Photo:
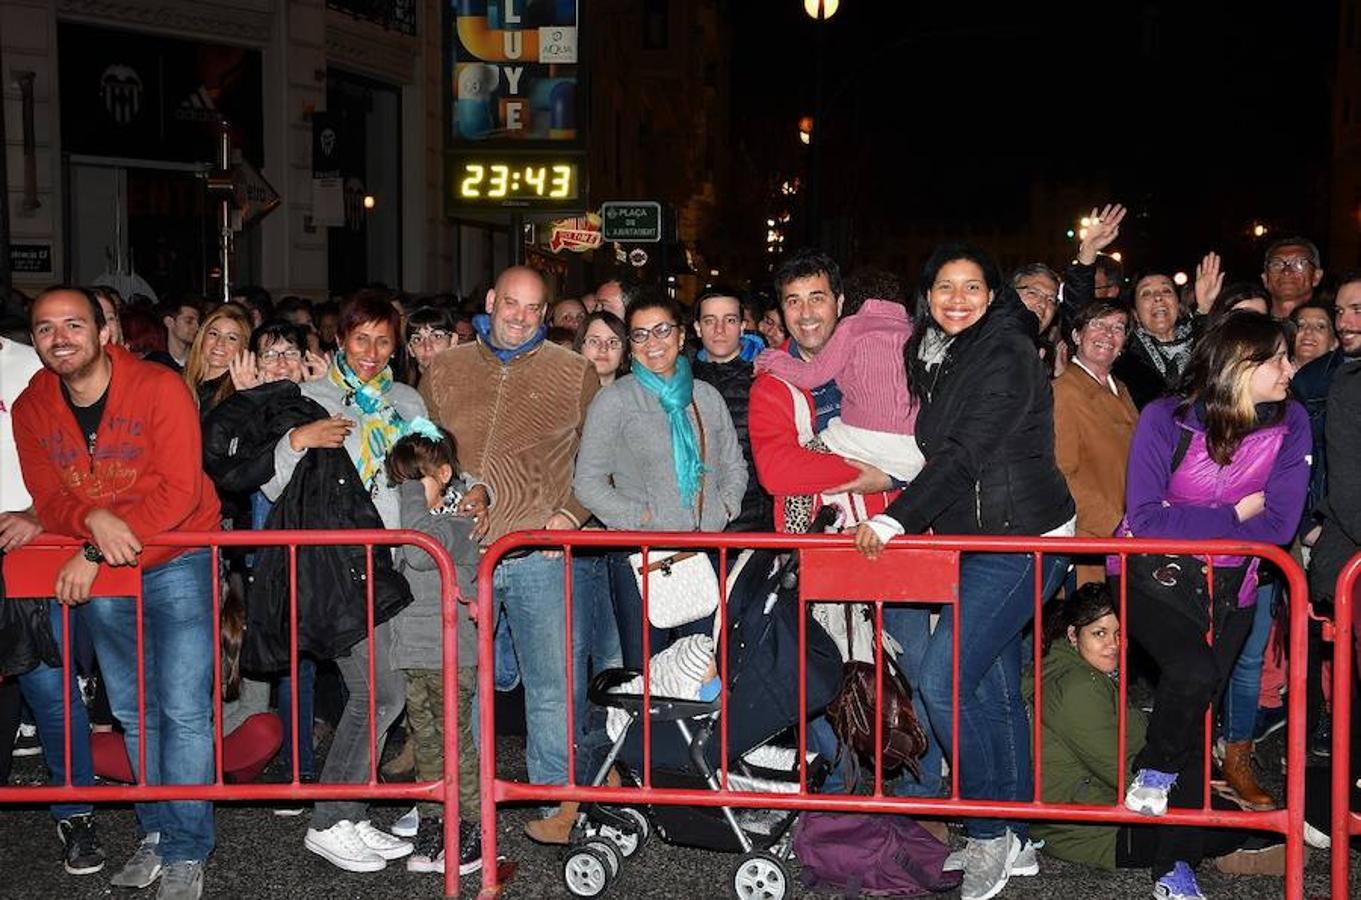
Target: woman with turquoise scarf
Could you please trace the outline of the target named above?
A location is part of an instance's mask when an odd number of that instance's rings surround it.
[[[420,395],[411,387],[394,381],[389,363],[398,343],[399,314],[389,300],[362,293],[345,306],[338,331],[339,347],[324,376],[301,384],[302,393],[322,406],[331,416],[294,429],[279,440],[274,453],[275,477],[261,489],[271,501],[277,498],[291,479],[298,464],[312,448],[345,448],[385,527],[400,528],[399,490],[388,482],[384,466],[388,451],[426,409]],[[362,783],[369,775],[368,686],[368,655],[377,648],[374,691],[380,757],[387,732],[405,705],[404,674],[389,667],[387,658],[392,639],[389,620],[376,626],[373,644],[363,639],[336,661],[348,691],[348,699],[318,781],[325,783]],[[327,801],[316,803],[304,847],[346,872],[371,872],[384,868],[387,862],[411,854],[414,845],[372,826],[367,805],[361,801]]]
[[[620,377],[597,394],[588,411],[577,460],[574,484],[575,496],[610,530],[720,532],[739,511],[748,473],[727,406],[715,388],[693,378],[689,362],[681,352],[685,336],[676,304],[661,295],[645,294],[633,300],[625,320],[632,358],[631,374]],[[641,668],[643,657],[641,596],[625,551],[611,555],[611,566],[624,666]],[[649,647],[654,654],[683,634],[711,632],[712,622],[706,619],[665,632],[653,628]]]

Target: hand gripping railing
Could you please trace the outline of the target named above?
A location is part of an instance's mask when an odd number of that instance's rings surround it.
[[[1334,615],[1331,631],[1334,646],[1332,676],[1331,827],[1331,879],[1333,900],[1348,900],[1349,892],[1351,838],[1361,834],[1361,812],[1350,808],[1355,760],[1351,759],[1351,733],[1356,724],[1352,720],[1352,702],[1355,690],[1355,668],[1361,657],[1361,649],[1356,642],[1361,640],[1361,633],[1356,630],[1356,593],[1361,572],[1361,554],[1357,554],[1340,571],[1334,596]]]
[[[626,805],[679,805],[1036,819],[1085,822],[1233,827],[1280,833],[1286,843],[1286,900],[1303,900],[1304,734],[1307,584],[1298,564],[1278,547],[1246,542],[1008,537],[900,537],[890,541],[880,559],[870,562],[857,553],[849,536],[820,535],[537,531],[508,534],[488,548],[479,569],[478,622],[493,622],[497,598],[492,574],[508,555],[540,550],[563,552],[565,595],[567,785],[534,785],[498,777],[492,740],[496,732],[494,703],[480,702],[482,826],[483,859],[497,858],[496,809],[502,803],[579,801]],[[1036,687],[1033,739],[1034,800],[1025,802],[970,799],[959,797],[959,566],[961,554],[1031,554],[1035,563],[1035,632],[1040,634],[1043,611],[1043,557],[1118,555],[1122,574],[1132,554],[1165,554],[1256,557],[1275,566],[1286,578],[1290,623],[1286,801],[1283,808],[1265,812],[1212,809],[1210,802],[1210,710],[1206,710],[1205,787],[1201,809],[1172,809],[1156,820],[1128,811],[1122,805],[1100,806],[1042,802],[1040,641],[1035,646]],[[882,750],[875,762],[872,795],[808,793],[807,736],[806,616],[799,615],[799,701],[805,720],[799,724],[800,789],[797,794],[748,792],[729,790],[727,604],[726,577],[731,552],[749,548],[793,551],[800,554],[799,602],[872,602],[876,633],[882,635],[884,602],[946,604],[954,620],[952,780],[949,798],[896,797],[884,794]],[[578,784],[575,777],[572,594],[572,551],[582,548],[642,551],[644,568],[649,553],[682,549],[717,550],[720,583],[718,665],[723,687],[720,696],[720,791],[657,787],[652,784],[652,721],[643,715],[642,787],[594,787]],[[486,699],[494,690],[494,637],[490,628],[479,629],[479,694]],[[483,866],[482,898],[498,896],[501,887],[496,866]],[[646,581],[642,591],[643,657],[651,659]],[[1124,760],[1126,685],[1120,680],[1119,742]],[[643,710],[651,709],[651,676],[643,665]],[[1127,622],[1128,578],[1122,578],[1118,610]],[[1123,765],[1118,775],[1118,798],[1123,798],[1126,786]],[[1207,587],[1212,597],[1214,564],[1206,566]],[[882,640],[876,640],[875,665],[882,667]],[[876,677],[876,705],[882,705],[882,680]],[[882,739],[882,720],[876,715],[875,736]],[[1123,672],[1127,642],[1121,643],[1121,668]]]
[[[0,803],[118,803],[172,800],[233,801],[290,801],[394,799],[444,803],[445,847],[458,848],[458,802],[457,617],[462,614],[453,562],[445,548],[426,534],[407,530],[362,529],[356,530],[183,532],[158,535],[144,542],[144,547],[209,548],[212,568],[214,758],[216,777],[211,785],[146,785],[143,777],[146,770],[146,695],[141,567],[101,567],[91,597],[126,597],[136,604],[138,734],[138,784],[123,786],[75,786],[71,780],[71,607],[61,608],[65,784],[27,787],[0,786]],[[375,680],[377,651],[368,654],[370,777],[361,784],[303,784],[299,782],[298,661],[298,549],[307,546],[364,546],[367,618],[366,635],[373,648],[374,628],[373,548],[406,545],[421,548],[433,558],[441,579],[444,694],[444,781],[390,784],[378,780]],[[224,783],[221,682],[221,550],[228,547],[258,548],[266,546],[288,546],[290,640],[289,661],[292,689],[292,782],[287,784]],[[52,597],[57,572],[81,545],[68,539],[41,537],[23,549],[4,555],[5,597],[9,599]],[[458,896],[458,864],[445,866],[444,894]]]

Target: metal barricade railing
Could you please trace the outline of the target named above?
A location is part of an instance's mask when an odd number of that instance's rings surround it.
[[[209,549],[212,563],[214,782],[201,785],[146,785],[146,698],[142,578],[142,568],[102,566],[89,596],[130,598],[136,605],[138,735],[137,784],[78,786],[71,781],[71,607],[61,607],[65,785],[0,786],[0,803],[119,803],[173,800],[232,801],[402,800],[444,804],[445,847],[458,848],[458,797],[457,616],[462,615],[454,565],[446,549],[430,536],[410,530],[353,530],[184,532],[163,534],[144,541],[144,547]],[[365,548],[366,634],[372,648],[374,635],[374,551],[403,545],[416,547],[431,555],[441,579],[444,689],[444,782],[381,783],[378,778],[375,683],[377,652],[368,653],[369,778],[364,784],[304,784],[299,781],[298,622],[298,551],[300,547],[337,546]],[[223,770],[221,618],[222,598],[221,557],[223,548],[257,548],[282,545],[288,548],[290,642],[288,671],[291,676],[291,783],[225,783]],[[52,598],[57,572],[81,544],[63,538],[41,537],[23,549],[3,555],[6,600]],[[457,862],[445,867],[444,895],[457,896],[459,885]]]
[[[1355,667],[1361,659],[1361,650],[1354,641],[1361,639],[1354,626],[1356,593],[1361,575],[1361,553],[1351,559],[1340,572],[1334,597],[1334,615],[1331,631],[1333,646],[1331,785],[1331,878],[1333,900],[1346,900],[1349,896],[1351,838],[1361,834],[1361,811],[1353,811],[1350,804],[1353,785],[1353,776],[1351,731],[1358,725],[1352,721],[1352,701],[1355,689]]]
[[[497,858],[496,808],[504,803],[576,801],[631,806],[663,805],[1031,819],[1114,824],[1160,824],[1242,828],[1281,834],[1286,846],[1285,898],[1302,900],[1304,887],[1304,785],[1307,582],[1296,561],[1277,547],[1247,542],[1007,537],[905,537],[893,539],[875,562],[862,558],[847,535],[823,535],[533,531],[510,534],[495,542],[483,556],[478,577],[478,622],[494,622],[497,602],[493,574],[502,560],[538,549],[563,553],[565,603],[567,785],[536,785],[498,777],[494,752],[480,753],[483,859]],[[1145,554],[1256,557],[1275,566],[1285,577],[1290,617],[1287,776],[1284,807],[1260,812],[1213,809],[1210,802],[1211,711],[1206,712],[1205,787],[1201,809],[1172,809],[1155,819],[1126,810],[1122,804],[1098,806],[1043,802],[1040,692],[1041,642],[1035,645],[1034,796],[1030,802],[969,799],[959,797],[959,571],[961,554],[1025,554],[1035,562],[1035,631],[1040,632],[1044,604],[1042,566],[1044,556],[1118,556],[1122,575],[1131,556]],[[727,596],[729,553],[748,549],[790,551],[799,554],[799,602],[867,602],[873,604],[876,635],[882,635],[884,603],[947,605],[953,620],[953,741],[949,798],[892,797],[884,793],[882,740],[877,740],[873,794],[815,794],[807,792],[807,616],[799,615],[799,793],[769,793],[729,790]],[[720,592],[717,656],[721,684],[719,714],[719,790],[659,787],[652,784],[651,678],[648,665],[642,666],[642,786],[594,787],[578,783],[575,774],[572,577],[573,552],[582,549],[641,552],[645,569],[649,554],[688,549],[717,552]],[[495,660],[493,628],[479,628],[479,695],[493,697]],[[494,747],[495,705],[484,701],[478,705],[483,748]],[[498,897],[501,888],[497,866],[483,866],[482,898]],[[651,659],[647,580],[642,587],[643,659]],[[1121,678],[1119,724],[1120,759],[1125,759],[1126,684]],[[1122,622],[1127,621],[1128,579],[1121,578],[1119,609]],[[883,679],[876,677],[876,707],[882,707]],[[1123,765],[1118,776],[1118,797],[1123,799],[1126,785]],[[882,672],[882,640],[876,640],[875,665]],[[1214,563],[1206,567],[1207,588],[1212,598]],[[1128,641],[1122,641],[1120,664],[1124,672]],[[881,738],[882,717],[875,715],[876,738]]]

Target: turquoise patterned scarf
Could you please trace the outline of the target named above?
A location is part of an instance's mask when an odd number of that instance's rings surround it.
[[[634,360],[631,367],[632,373],[644,389],[657,398],[668,417],[670,426],[673,462],[678,490],[682,500],[687,506],[695,502],[705,468],[699,450],[694,427],[686,413],[693,396],[693,376],[689,361],[682,354],[677,360],[675,373],[668,379],[664,379]]]

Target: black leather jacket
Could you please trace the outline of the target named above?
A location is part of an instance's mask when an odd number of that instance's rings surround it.
[[[328,416],[324,408],[304,396],[292,382],[281,381],[236,394],[210,412],[204,427],[205,466],[214,480],[242,490],[254,490],[272,477],[274,446],[290,429]],[[366,635],[367,607],[366,555],[363,546],[300,547],[297,554],[299,650],[321,660],[343,655]],[[328,529],[380,529],[384,526],[349,457],[344,449],[312,449],[302,458],[286,488],[276,500],[265,524],[269,530]],[[287,547],[262,547],[255,555],[247,603],[247,627],[241,653],[242,669],[256,673],[281,672],[289,667],[289,568]],[[393,567],[389,550],[375,546],[373,556],[374,624],[387,621],[412,601],[407,581]]]

